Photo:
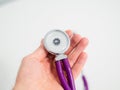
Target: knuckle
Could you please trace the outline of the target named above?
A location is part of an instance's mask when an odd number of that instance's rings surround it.
[[[23,57],[22,62],[22,63],[27,62],[30,58],[29,54],[28,56]]]

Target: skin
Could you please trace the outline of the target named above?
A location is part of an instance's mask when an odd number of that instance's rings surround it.
[[[45,49],[42,42],[41,43],[40,47],[39,47],[32,53],[24,58],[23,59],[19,70],[18,73],[16,80],[15,86],[14,86],[13,90],[65,90],[62,87],[58,78],[54,63],[54,56],[48,53]],[[70,30],[67,30],[66,32],[69,36],[71,39],[71,44],[67,52],[65,53],[68,57],[69,61],[72,71],[74,79],[76,79],[82,70],[83,67],[85,63],[87,58],[87,54],[84,51],[86,47],[88,44],[88,39],[80,36],[79,34],[72,34],[74,33]]]

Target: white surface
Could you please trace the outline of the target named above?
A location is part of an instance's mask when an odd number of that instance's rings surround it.
[[[64,29],[64,30],[69,28],[79,33],[83,36],[84,36],[88,37],[90,41],[89,46],[86,51],[87,51],[89,56],[88,61],[84,69],[88,79],[90,86],[90,90],[120,90],[120,47],[119,49],[120,43],[120,7],[120,0],[65,0],[60,0],[60,3],[56,0],[20,0],[18,1],[9,3],[5,5],[0,6],[0,90],[9,90],[12,88],[17,72],[18,68],[23,57],[28,54],[35,50],[39,45],[41,39],[45,34],[48,31],[52,29]],[[76,82],[77,86],[77,90],[83,90],[81,89],[81,85],[80,76]]]

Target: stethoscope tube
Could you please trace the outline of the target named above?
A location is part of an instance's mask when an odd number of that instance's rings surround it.
[[[67,58],[60,60],[55,62],[58,75],[59,78],[62,86],[63,86],[64,90],[76,90],[74,80],[70,66],[70,65]],[[67,75],[67,79],[65,76],[62,68],[62,63],[63,65]]]
[[[62,86],[64,89],[65,90],[76,90],[75,85],[74,79],[72,73],[69,62],[68,63],[68,58],[66,58],[61,60],[55,61],[55,62],[57,73]],[[84,86],[84,90],[89,90],[88,85],[87,79],[86,78],[83,74],[82,72],[82,78]],[[64,71],[65,69],[66,73],[67,77],[66,78],[63,71]],[[63,64],[63,68],[62,66]],[[63,69],[64,66],[64,70]]]
[[[88,85],[88,83],[86,78],[83,74],[82,77],[82,78],[84,85],[84,90],[89,90]]]

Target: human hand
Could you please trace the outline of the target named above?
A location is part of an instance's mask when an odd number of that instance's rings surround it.
[[[60,83],[58,78],[56,68],[55,70],[54,60],[54,56],[48,53],[45,49],[42,42],[39,48],[36,51],[29,55],[25,57],[22,61],[18,74],[15,85],[13,89],[14,90],[63,90],[63,89]],[[87,58],[87,54],[84,51],[84,50],[88,44],[88,39],[84,38],[83,38],[78,34],[72,34],[74,33],[70,30],[66,30],[67,33],[71,39],[71,44],[66,54],[68,57],[69,61],[72,71],[74,79],[76,79],[80,73],[85,63]]]

